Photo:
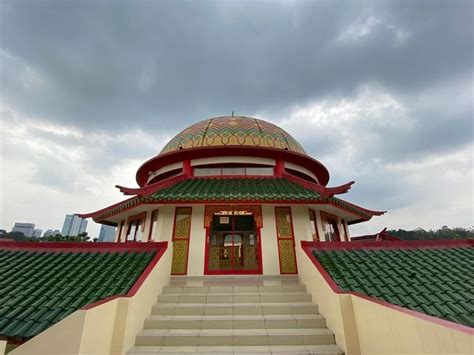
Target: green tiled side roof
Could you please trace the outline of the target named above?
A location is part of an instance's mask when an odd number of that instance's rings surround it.
[[[390,303],[404,307],[433,316],[468,326],[474,327],[474,276],[474,247],[451,247],[449,248],[388,249],[313,250],[313,253],[337,284],[345,291],[355,291],[384,300]]]
[[[31,338],[75,311],[87,305],[110,296],[126,294],[152,259],[156,252],[116,252],[110,253],[88,252],[12,250],[0,250],[0,337],[15,338]]]

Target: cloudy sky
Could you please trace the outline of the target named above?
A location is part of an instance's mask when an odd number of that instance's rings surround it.
[[[94,211],[124,198],[113,185],[135,186],[135,170],[147,159],[155,155],[173,135],[190,124],[209,117],[231,114],[254,116],[276,123],[294,135],[311,155],[324,163],[331,172],[330,186],[353,180],[357,182],[345,199],[369,208],[387,210],[388,214],[351,229],[352,234],[376,232],[383,228],[438,228],[443,225],[469,227],[473,225],[473,187],[474,1],[287,1],[66,1],[0,0],[1,127],[0,192],[0,228],[10,230],[15,221],[31,221],[41,229],[61,228],[66,213]],[[91,235],[98,235],[97,225],[88,228]]]

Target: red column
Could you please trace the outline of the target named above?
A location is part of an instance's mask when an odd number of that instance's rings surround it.
[[[276,160],[275,171],[275,176],[278,177],[282,177],[285,170],[284,161],[282,160]]]
[[[193,176],[193,172],[191,164],[191,161],[188,159],[183,161],[183,172],[187,177],[191,177]]]

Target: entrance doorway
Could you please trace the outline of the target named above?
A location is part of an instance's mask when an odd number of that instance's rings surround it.
[[[207,232],[205,270],[205,274],[262,274],[262,264],[260,254],[260,236],[259,230],[256,226],[254,215],[250,212],[243,210],[228,209],[213,213],[211,222]]]

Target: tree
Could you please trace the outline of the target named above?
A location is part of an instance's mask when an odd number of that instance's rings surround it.
[[[451,228],[444,226],[437,230],[431,230],[427,231],[423,229],[419,228],[409,231],[401,229],[395,230],[390,230],[389,233],[393,236],[402,240],[443,240],[466,239],[474,239],[474,230],[457,227],[458,228]]]

